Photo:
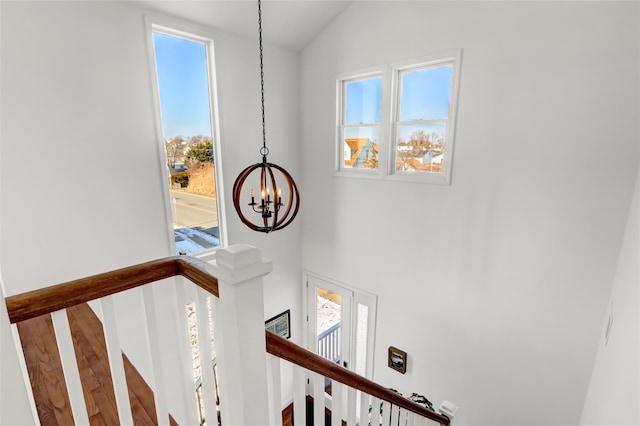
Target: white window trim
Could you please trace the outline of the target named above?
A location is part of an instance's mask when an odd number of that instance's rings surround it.
[[[392,64],[392,82],[390,134],[388,148],[389,161],[387,178],[391,180],[447,185],[451,183],[452,168],[455,140],[455,126],[456,118],[461,55],[461,49],[445,51],[411,60],[399,62]],[[426,173],[397,171],[395,163],[397,152],[396,148],[397,128],[401,94],[399,77],[401,72],[416,69],[434,68],[446,64],[452,64],[452,73],[449,99],[450,98],[448,118],[444,121],[446,125],[446,141],[443,154],[444,160],[441,173]]]
[[[378,66],[350,73],[345,73],[337,76],[336,83],[336,135],[335,158],[335,176],[347,176],[372,179],[380,179],[384,177],[387,160],[387,155],[388,151],[385,147],[384,142],[388,137],[388,125],[390,86],[389,84],[391,75],[389,66]],[[378,169],[358,169],[344,167],[343,148],[344,143],[343,134],[343,119],[342,115],[346,112],[343,88],[345,82],[362,80],[374,77],[380,76],[382,80],[381,91],[381,114],[379,126],[379,136]]]
[[[218,249],[228,246],[227,230],[224,206],[224,188],[221,163],[222,157],[218,96],[215,67],[214,33],[207,29],[198,25],[178,19],[153,15],[145,15],[145,33],[147,38],[149,73],[151,77],[153,102],[154,106],[159,165],[163,184],[163,193],[168,236],[170,249],[172,254],[176,254],[176,247],[173,229],[173,219],[171,209],[171,199],[169,188],[165,183],[169,181],[169,172],[165,165],[167,164],[162,123],[162,115],[161,111],[153,36],[153,32],[158,32],[168,35],[187,39],[207,44],[207,57],[208,67],[210,116],[215,164],[216,196],[220,245],[191,255],[206,260],[213,258]]]
[[[392,181],[399,181],[445,185],[450,185],[451,181],[455,140],[455,132],[457,117],[458,91],[460,76],[462,49],[453,49],[427,55],[412,59],[381,66],[374,67],[354,72],[339,74],[336,79],[336,110],[335,177],[351,177],[369,179],[386,179]],[[449,117],[445,120],[447,141],[445,145],[443,155],[445,159],[441,173],[404,172],[395,170],[396,148],[397,115],[399,111],[399,73],[407,70],[438,66],[450,62],[453,66],[450,91]],[[378,170],[344,168],[342,120],[341,114],[345,112],[343,89],[344,82],[362,79],[376,75],[382,76],[382,97],[379,141]]]

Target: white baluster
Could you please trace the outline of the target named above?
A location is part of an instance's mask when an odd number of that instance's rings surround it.
[[[153,285],[146,285],[142,287],[147,334],[147,341],[149,349],[149,361],[152,367],[153,375],[153,384],[150,384],[154,392],[154,398],[158,425],[169,425],[169,413],[167,403],[164,376],[161,359],[163,353],[159,339],[159,333],[156,320],[155,300],[153,294]]]
[[[397,406],[393,406],[392,404],[391,413],[391,425],[395,426],[399,425],[399,416],[400,418],[399,407]]]
[[[418,414],[413,413],[409,413],[409,424],[413,426],[425,426],[426,424],[426,418]]]
[[[180,349],[180,362],[183,371],[182,376],[183,380],[183,396],[188,424],[198,424],[198,413],[196,393],[194,385],[195,381],[192,358],[191,343],[189,336],[189,328],[188,317],[186,311],[187,302],[186,291],[186,287],[194,288],[196,286],[179,276],[175,276],[176,299],[177,307],[178,334]]]
[[[403,410],[406,412],[405,417],[405,425],[408,426],[416,426],[416,420],[418,416],[414,413],[410,411],[406,410]]]
[[[122,356],[122,352],[117,325],[115,310],[112,296],[106,296],[100,300],[100,307],[102,311],[104,335],[116,402],[120,424],[126,425],[133,424],[133,421],[128,389]]]
[[[382,412],[381,416],[382,420],[382,424],[383,426],[387,426],[391,425],[391,411],[393,407],[389,402],[383,401],[382,402]]]
[[[346,386],[343,384],[332,380],[332,403],[331,410],[332,414],[331,419],[331,426],[342,426],[343,410],[343,396]]]
[[[211,357],[212,353],[211,338],[209,326],[209,312],[208,303],[209,293],[200,288],[197,288],[196,309],[197,325],[198,343],[199,347],[203,395],[205,416],[208,425],[217,424],[217,411],[215,393],[215,382]]]
[[[371,406],[371,425],[374,426],[379,426],[380,424],[380,406],[381,402],[380,398],[372,397]]]
[[[267,354],[267,377],[268,393],[270,409],[270,425],[282,425],[282,413],[281,390],[280,363],[280,358]]]
[[[357,395],[356,393],[356,389],[349,387],[347,393],[347,425],[349,426],[353,425],[354,426],[356,425],[356,404],[357,406],[356,399]]]
[[[332,351],[332,343],[330,339],[330,336],[325,336],[325,338],[323,338],[323,357],[329,359],[330,356]]]
[[[66,310],[60,310],[51,314],[63,371],[68,392],[74,421],[76,425],[89,425],[88,415],[85,402],[76,358]]]
[[[296,365],[293,365],[293,390],[294,412],[294,424],[299,425],[304,425],[306,421],[306,374],[304,369]]]
[[[324,401],[325,397],[324,377],[314,372],[309,371],[309,374],[312,386],[313,410],[314,425],[325,425],[325,405]]]
[[[360,392],[360,423],[359,421],[360,426],[364,426],[368,425],[369,419],[369,404],[370,396],[364,392]]]
[[[401,426],[407,426],[408,422],[408,415],[409,411],[401,408],[400,410],[399,408],[399,421],[398,425]]]

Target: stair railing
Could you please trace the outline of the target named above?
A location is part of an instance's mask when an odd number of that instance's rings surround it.
[[[168,278],[181,275],[218,298],[218,280],[208,273],[205,263],[197,259],[186,256],[172,256],[115,270],[12,296],[6,297],[5,301],[11,323],[15,323],[104,297]]]
[[[340,343],[341,323],[339,322],[317,335],[318,347],[318,355],[326,359],[328,359],[336,363],[340,363]]]
[[[356,425],[407,426],[436,424],[450,426],[450,419],[410,400],[325,358],[271,333],[267,333],[266,346],[268,354],[269,381],[272,385],[271,394],[280,395],[280,375],[281,363],[286,362],[293,364],[293,406],[294,424],[306,424],[308,395],[313,402],[313,425],[325,425],[326,415],[331,417],[331,426]],[[325,407],[325,379],[331,379],[331,407]],[[271,403],[275,405],[270,412],[277,413],[282,409],[275,397]],[[280,424],[277,419],[272,419],[272,424]],[[309,391],[305,390],[308,375]]]
[[[167,394],[173,385],[166,382],[162,353],[168,347],[160,341],[166,330],[158,330],[156,300],[151,282],[171,289],[177,311],[195,301],[196,306],[198,342],[202,366],[209,365],[205,360],[212,350],[209,328],[209,305],[214,315],[218,376],[214,379],[213,368],[201,368],[201,396],[208,425],[251,425],[282,424],[282,407],[280,379],[281,364],[293,363],[294,422],[299,425],[306,424],[307,401],[313,400],[311,416],[315,425],[324,425],[326,413],[331,412],[331,425],[407,426],[433,424],[450,425],[449,419],[309,351],[264,330],[264,315],[262,277],[272,270],[272,262],[263,260],[258,249],[245,245],[239,245],[217,250],[215,260],[207,263],[185,256],[175,256],[148,262],[5,298],[10,323],[14,324],[42,315],[51,315],[62,362],[67,390],[75,424],[90,424],[74,352],[73,339],[65,309],[82,303],[95,301],[101,313],[119,421],[123,425],[133,424],[114,304],[114,295],[137,288],[141,288],[151,368],[157,422],[161,425],[169,425],[176,397]],[[187,318],[184,314],[178,332],[184,350],[180,350],[180,367],[183,371],[181,390],[177,390],[185,414],[176,420],[180,424],[199,424],[198,403],[195,392]],[[325,378],[332,380],[332,393],[330,406],[325,407]],[[217,386],[220,390],[219,411],[217,401]]]
[[[271,261],[264,261],[256,248],[244,244],[218,250],[215,260],[208,263],[186,256],[172,256],[4,298],[9,318],[12,325],[43,315],[51,315],[64,376],[65,388],[75,425],[90,423],[66,309],[87,302],[101,316],[119,422],[123,425],[134,424],[123,362],[115,297],[124,298],[123,292],[139,288],[146,331],[146,351],[151,372],[151,381],[157,421],[159,425],[180,424],[198,424],[200,406],[194,388],[194,370],[192,360],[193,338],[190,338],[186,306],[194,302],[197,319],[197,339],[202,365],[199,390],[208,425],[221,424],[265,424],[268,420],[263,302],[262,297],[262,277],[272,271]],[[211,310],[214,316],[218,378],[215,382],[213,368],[204,368],[212,351],[212,337],[209,326]],[[174,313],[178,316],[179,324],[171,334],[160,325],[173,318]],[[256,401],[252,391],[262,391],[262,403]],[[176,335],[180,342],[167,342],[166,334]],[[175,377],[168,378],[176,370],[182,373],[176,384]],[[140,299],[139,293],[125,293],[136,297],[136,304]],[[162,310],[173,303],[175,311]],[[224,396],[218,399],[216,383]],[[253,374],[251,384],[246,374]],[[170,356],[164,356],[166,351],[173,351]]]

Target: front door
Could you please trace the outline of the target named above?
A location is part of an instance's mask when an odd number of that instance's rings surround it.
[[[373,295],[338,283],[306,271],[307,313],[307,348],[322,356],[355,372],[368,378],[372,378],[373,372],[373,350],[375,321],[377,297]],[[326,387],[330,392],[330,382],[326,382]]]
[[[323,280],[316,276],[308,276],[308,289],[309,293],[308,302],[309,321],[308,328],[309,333],[308,348],[321,356],[345,367],[349,368],[351,361],[351,310],[353,293],[347,289]]]

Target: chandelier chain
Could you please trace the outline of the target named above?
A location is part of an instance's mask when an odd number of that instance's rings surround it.
[[[241,221],[251,229],[255,231],[267,233],[282,229],[291,223],[299,211],[300,197],[296,184],[290,174],[283,168],[266,160],[269,150],[266,145],[265,106],[264,73],[263,44],[262,29],[261,0],[257,0],[258,6],[258,18],[260,65],[261,102],[263,144],[259,151],[262,156],[262,162],[251,165],[240,172],[233,185],[233,201],[234,207]],[[249,177],[254,182],[258,176],[258,193],[252,187],[249,193],[250,201],[246,206],[241,200],[244,185]],[[250,220],[243,212],[259,214]]]
[[[266,156],[268,153],[268,149],[266,146],[266,138],[265,115],[264,75],[263,54],[262,24],[261,9],[261,0],[258,0],[258,21],[259,37],[260,59],[260,67],[261,89],[261,103],[262,125],[263,146],[260,152],[266,160]]]

